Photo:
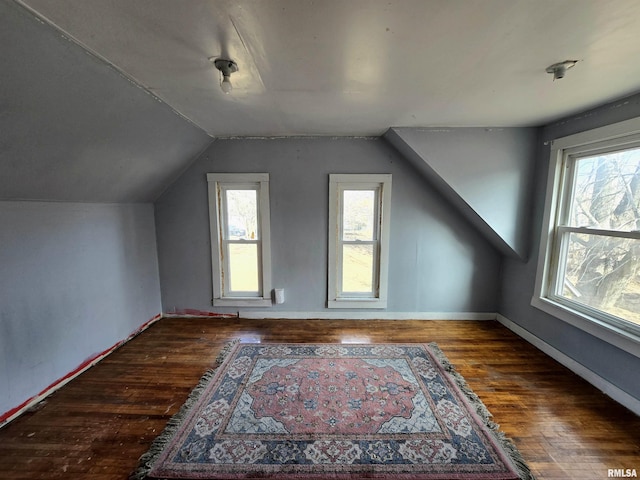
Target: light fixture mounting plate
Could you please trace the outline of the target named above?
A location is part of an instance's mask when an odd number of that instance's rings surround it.
[[[222,58],[218,58],[213,60],[214,66],[223,73],[224,76],[228,76],[232,73],[238,72],[238,67],[236,63],[232,60]]]
[[[550,74],[554,74],[558,70],[562,69],[566,70],[575,66],[578,61],[579,60],[567,60],[553,64],[546,68],[546,72]]]

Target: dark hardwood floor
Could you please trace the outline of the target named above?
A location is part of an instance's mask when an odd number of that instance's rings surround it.
[[[221,348],[230,340],[270,343],[287,342],[436,342],[486,405],[503,431],[514,441],[538,479],[605,479],[609,469],[626,468],[640,470],[640,418],[616,403],[496,322],[448,321],[246,320],[242,319],[163,319],[23,415],[0,430],[0,479],[126,479],[150,444],[181,405],[206,369],[213,364]]]

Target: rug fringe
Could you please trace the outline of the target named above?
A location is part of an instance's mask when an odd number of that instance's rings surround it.
[[[492,420],[492,415],[478,396],[471,390],[463,376],[459,374],[443,352],[436,343],[428,343],[428,345],[431,351],[444,369],[453,379],[458,387],[465,395],[479,416],[490,430],[498,444],[502,446],[505,451],[509,456],[521,480],[536,480],[528,465],[515,445],[503,432],[499,430],[499,425]]]
[[[227,343],[221,350],[216,359],[214,369],[221,365],[225,361],[229,354],[236,345],[240,343],[240,339],[235,339]]]
[[[193,406],[198,400],[214,375],[218,367],[222,364],[234,347],[241,341],[237,339],[225,345],[221,350],[215,361],[215,365],[205,372],[194,389],[192,390],[187,399],[178,412],[170,418],[162,433],[153,441],[148,451],[139,458],[139,465],[135,471],[129,476],[129,480],[145,480],[153,465],[164,449],[172,439],[185,417]]]

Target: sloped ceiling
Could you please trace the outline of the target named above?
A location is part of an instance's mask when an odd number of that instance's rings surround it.
[[[2,60],[0,81],[0,200],[44,200],[90,202],[141,202],[155,199],[211,140],[205,132],[179,116],[168,106],[123,77],[118,71],[91,55],[13,2],[2,0],[0,4],[0,56]]]
[[[3,61],[0,88],[0,199],[30,199],[109,202],[153,201],[214,137],[304,135],[380,135],[390,127],[468,126],[536,126],[640,90],[640,1],[629,0],[322,0],[0,0],[0,53]],[[232,76],[234,92],[226,96],[219,88],[220,77],[209,59],[221,56],[237,60],[240,71]],[[566,78],[555,82],[544,70],[549,64],[566,59],[579,60]]]
[[[640,2],[633,0],[194,0],[20,0],[41,16],[117,67],[212,136],[327,135],[381,135],[389,126],[536,126],[640,90]],[[238,63],[240,71],[232,76],[235,91],[227,97],[219,89],[219,74],[208,59],[219,56],[230,57]],[[553,82],[545,67],[568,58],[580,61],[562,81]]]

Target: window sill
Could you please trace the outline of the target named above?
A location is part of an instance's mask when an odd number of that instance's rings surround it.
[[[343,299],[328,300],[327,308],[339,308],[362,309],[386,309],[387,305],[386,300],[365,298],[360,299],[358,298],[347,298]]]
[[[226,298],[219,298],[213,299],[213,306],[230,307],[272,307],[272,302],[271,298],[255,297],[228,297]]]
[[[578,311],[547,298],[534,296],[531,301],[532,306],[546,313],[588,333],[635,356],[640,358],[640,335],[623,329]]]

